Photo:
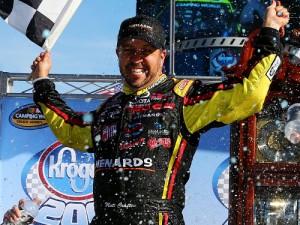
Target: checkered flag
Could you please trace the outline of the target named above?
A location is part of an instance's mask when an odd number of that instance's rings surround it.
[[[80,4],[82,0],[0,0],[0,16],[10,25],[27,36],[30,40],[40,46],[46,50],[50,50],[53,46],[67,24],[73,15]]]

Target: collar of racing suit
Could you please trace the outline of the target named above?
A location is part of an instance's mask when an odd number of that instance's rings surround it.
[[[130,87],[124,83],[123,86],[123,90],[126,95],[134,94],[135,95],[139,96],[145,93],[149,90],[153,88],[166,80],[167,80],[167,76],[164,74],[162,74],[154,83],[146,88],[143,89],[136,92]]]

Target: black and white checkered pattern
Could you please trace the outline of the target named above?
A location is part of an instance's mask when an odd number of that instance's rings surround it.
[[[218,181],[218,192],[220,199],[224,205],[228,208],[229,208],[229,167],[227,167],[226,170],[224,170],[220,177]]]
[[[56,36],[55,42],[58,36],[62,31],[74,13],[81,2],[81,0],[7,0],[3,1],[0,1],[0,16],[10,25],[24,34],[32,41],[38,45],[46,49],[50,47],[45,46],[46,39],[49,39],[52,34]],[[52,47],[54,43],[51,43]]]
[[[53,197],[56,195],[52,194],[49,190],[48,191],[42,183],[40,178],[38,174],[38,163],[37,163],[31,167],[26,177],[26,188],[28,195],[32,198],[37,198],[43,201],[47,200],[49,197]]]

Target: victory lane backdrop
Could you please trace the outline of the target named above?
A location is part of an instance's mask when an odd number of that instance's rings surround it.
[[[36,218],[35,224],[60,224],[65,225],[78,224],[88,224],[94,215],[92,189],[94,164],[93,154],[85,153],[61,145],[44,122],[43,116],[30,98],[6,97],[2,100],[1,109],[1,127],[0,160],[0,177],[2,181],[0,188],[0,212],[2,217],[9,208],[18,203],[19,199],[23,198],[28,199],[36,197],[42,201],[39,214]],[[69,99],[67,101],[70,106],[76,110],[90,111],[96,108],[101,104],[101,100]]]
[[[29,199],[37,196],[42,202],[39,214],[35,219],[35,224],[79,225],[84,225],[90,222],[94,214],[92,190],[94,162],[93,154],[85,153],[61,145],[54,136],[47,125],[42,114],[35,105],[30,98],[26,98],[6,96],[1,100],[0,161],[0,178],[2,182],[0,189],[0,215],[2,215],[22,198]],[[228,187],[229,145],[229,126],[214,129],[203,135],[191,169],[191,177],[187,185],[186,206],[184,210],[184,216],[187,224],[192,225],[204,224],[211,225],[217,225],[224,224],[228,217]],[[96,109],[102,102],[98,99],[75,99],[64,99],[74,110],[87,112]]]

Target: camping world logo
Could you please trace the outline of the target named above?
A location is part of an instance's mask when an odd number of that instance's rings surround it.
[[[40,152],[27,162],[22,174],[22,183],[25,190],[31,198],[35,197],[39,199],[43,202],[40,208],[39,214],[35,220],[37,224],[53,224],[54,221],[61,221],[60,225],[81,224],[88,224],[91,220],[93,216],[93,196],[92,192],[94,173],[94,158],[92,154],[80,152],[71,148],[65,147],[58,142],[56,142],[46,149]]]
[[[18,108],[11,113],[9,119],[11,124],[16,127],[22,129],[36,129],[43,128],[48,126],[44,116],[42,113],[35,104],[29,104]]]

